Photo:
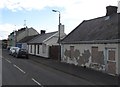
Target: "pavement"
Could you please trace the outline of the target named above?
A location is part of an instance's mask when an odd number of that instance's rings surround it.
[[[29,59],[33,60],[34,61],[44,65],[52,68],[63,72],[69,74],[70,74],[79,78],[86,80],[95,84],[96,85],[116,85],[114,86],[118,85],[119,82],[117,81],[120,81],[120,79],[118,79],[118,76],[115,76],[109,75],[105,73],[98,71],[88,68],[85,68],[80,66],[76,66],[72,64],[69,64],[61,62],[56,60],[44,58],[32,55],[29,55]]]

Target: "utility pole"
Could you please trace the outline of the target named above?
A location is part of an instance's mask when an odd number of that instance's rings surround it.
[[[60,37],[61,37],[60,34],[60,28],[61,24],[60,19],[61,19],[61,15],[60,11],[56,10],[51,10],[54,12],[58,12],[59,14],[59,23],[58,27],[59,25],[58,31],[59,35],[58,38],[59,50],[58,57],[58,61],[62,60],[61,59],[61,47],[60,42],[61,44],[60,40],[61,42]]]
[[[24,25],[22,26],[26,27],[26,20],[24,20]]]
[[[26,30],[26,36],[28,36],[29,32],[26,24],[26,20],[24,20],[24,26]]]

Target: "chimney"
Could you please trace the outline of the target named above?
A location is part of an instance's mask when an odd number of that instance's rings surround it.
[[[65,26],[61,24],[60,25],[60,33],[64,33],[64,28]],[[59,29],[59,24],[58,26],[58,31]]]
[[[120,0],[118,3],[118,9],[117,13],[120,13]]]
[[[45,30],[41,30],[41,34],[45,34],[46,31]]]
[[[117,13],[117,7],[115,6],[107,6],[106,9],[106,16],[109,16],[115,13]]]

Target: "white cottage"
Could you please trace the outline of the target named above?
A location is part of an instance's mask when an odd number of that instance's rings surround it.
[[[120,25],[118,21],[120,14],[117,13],[117,7],[113,6],[108,6],[106,16],[101,17],[89,20],[86,20],[84,21],[80,24],[70,33],[62,40],[61,45],[62,43],[61,52],[61,61],[64,62],[77,65],[79,66],[83,66],[97,70],[113,75],[119,75],[120,73],[120,30],[118,26],[119,25]]]
[[[27,43],[34,38],[40,34],[36,34],[38,35],[27,36],[22,39],[18,42],[16,43],[19,45],[21,45],[21,48],[29,50],[28,49]]]
[[[28,50],[29,54],[30,54],[43,57],[46,58],[50,58],[50,51],[49,53],[50,49],[48,49],[52,46],[58,46],[58,40],[59,34],[56,30],[56,32],[45,33],[45,31],[43,30],[41,30],[41,34],[34,38],[28,42]],[[64,32],[64,28],[61,28],[60,33],[60,37],[61,39],[65,37],[66,35]]]

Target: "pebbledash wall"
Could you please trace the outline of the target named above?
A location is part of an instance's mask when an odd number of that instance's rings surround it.
[[[120,73],[120,51],[119,53],[120,46],[117,45],[119,44],[114,43],[112,44],[62,44],[61,49],[61,62],[64,62],[77,65],[80,66],[86,66],[86,67],[94,69],[100,71],[113,75],[119,75]]]

